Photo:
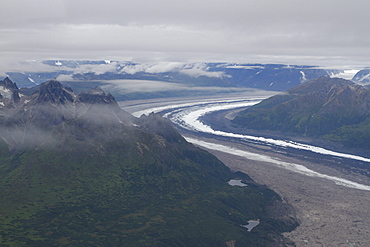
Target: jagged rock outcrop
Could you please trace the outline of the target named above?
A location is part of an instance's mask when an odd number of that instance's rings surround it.
[[[56,80],[50,80],[41,85],[41,86],[37,92],[33,94],[33,96],[30,101],[33,103],[43,103],[62,104],[73,103],[75,100],[75,96],[71,90],[72,89],[64,88],[61,83]],[[37,102],[32,102],[34,100]]]
[[[78,95],[78,101],[83,103],[98,104],[112,104],[116,103],[115,99],[114,98],[110,93],[106,94],[100,87],[95,87],[95,88],[86,92],[83,92]]]
[[[1,87],[9,89],[13,91],[14,90],[15,90],[19,89],[16,84],[17,83],[13,83],[7,76],[4,80],[0,81],[0,85]]]
[[[0,105],[10,107],[12,107],[14,103],[18,103],[20,100],[21,94],[20,96],[20,91],[15,82],[14,84],[7,76],[4,80],[0,80]]]
[[[8,90],[14,90],[12,99],[3,98],[0,115],[0,122],[2,130],[0,134],[3,140],[9,145],[12,150],[29,146],[48,145],[59,143],[61,146],[64,140],[69,140],[73,137],[79,140],[92,140],[98,136],[102,138],[106,135],[106,140],[116,135],[118,138],[123,129],[133,125],[134,117],[120,108],[114,98],[111,94],[107,94],[98,88],[77,95],[73,93],[72,89],[65,87],[59,82],[55,80],[48,81],[41,85],[39,89],[30,96],[23,95],[19,96],[17,86],[7,79],[2,85],[6,85]],[[95,139],[97,143],[101,140]],[[101,129],[97,133],[97,128]],[[36,137],[34,133],[39,133]],[[25,131],[32,129],[34,131]]]

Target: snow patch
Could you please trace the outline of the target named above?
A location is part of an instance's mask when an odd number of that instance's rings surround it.
[[[228,65],[230,66],[226,66],[225,68],[234,69],[265,69],[265,67],[263,66],[256,66],[240,65]]]
[[[360,71],[361,70],[352,69],[348,69],[350,70],[344,70],[340,72],[335,74],[336,73],[331,73],[330,77],[333,78],[333,77],[345,79],[350,80],[356,75],[356,73]],[[360,82],[362,80],[361,78]]]
[[[6,98],[9,98],[10,100],[12,93],[9,89],[2,87],[0,87],[0,94]]]
[[[307,79],[305,73],[302,71],[300,71],[301,75],[302,75],[301,82],[303,82],[307,81]]]

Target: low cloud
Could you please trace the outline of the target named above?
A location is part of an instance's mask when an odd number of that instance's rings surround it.
[[[47,148],[51,148],[55,146],[58,142],[56,138],[51,131],[47,131],[40,128],[31,124],[26,125],[11,127],[2,127],[0,130],[0,137],[8,146],[10,150],[13,150],[23,148],[40,148],[38,147]]]
[[[166,82],[161,81],[141,80],[107,80],[102,82],[107,83],[102,88],[106,91],[112,92],[117,91],[121,93],[147,92],[172,91],[170,90],[185,90],[189,88],[189,87],[183,84]]]
[[[111,61],[106,60],[105,63],[98,64],[88,60],[81,62],[81,64],[73,63],[73,67],[69,63],[72,61],[57,60],[51,65],[40,60],[29,60],[22,62],[15,62],[10,66],[3,67],[4,71],[0,73],[0,77],[6,77],[8,72],[31,73],[60,72],[61,74],[56,78],[61,81],[69,81],[74,80],[72,76],[74,74],[78,74],[93,73],[97,75],[101,75],[110,72],[120,74],[128,74],[133,75],[139,73],[157,74],[158,73],[167,73],[171,72],[183,74],[192,77],[197,78],[201,76],[215,78],[229,77],[224,72],[216,71],[209,71],[209,67],[207,67],[206,63],[188,63],[174,62],[138,63]],[[141,89],[153,91],[153,90],[153,86],[149,85],[149,89],[145,86]],[[154,88],[160,88],[162,84],[165,89],[166,85],[160,83],[154,86]],[[129,84],[127,88],[131,88]]]
[[[65,81],[73,81],[74,79],[71,75],[67,75],[64,74],[60,75],[55,79],[62,82]]]
[[[198,77],[202,76],[218,78],[227,77],[229,76],[224,73],[225,72],[213,71],[208,71],[209,68],[203,63],[199,64],[197,64],[190,66],[183,68],[185,69],[180,70],[180,73],[182,73],[192,77]]]
[[[196,87],[189,85],[178,83],[174,83],[161,81],[141,80],[108,80],[104,81],[99,81],[107,84],[101,87],[108,92],[118,92],[122,94],[141,92],[151,93],[155,92],[178,91],[206,91],[207,93],[212,92],[224,92],[229,91],[227,92],[234,91],[239,92],[242,90],[251,90],[249,89],[244,89],[228,87],[229,88],[221,87]]]
[[[185,64],[186,63],[172,62],[168,63],[164,62],[158,63],[149,63],[130,65],[127,66],[122,69],[121,72],[129,74],[135,74],[140,72],[153,74],[157,73],[176,72],[184,74],[193,77],[197,77],[204,76],[209,77],[220,78],[226,76],[224,72],[216,72],[208,71],[208,68],[205,63]]]
[[[9,61],[2,63],[1,59],[0,61],[0,65],[2,72],[21,72],[19,73],[27,72],[31,73],[36,72],[54,72],[58,70],[61,70],[70,71],[71,69],[65,66],[60,66],[56,67],[45,64],[40,61],[35,60],[19,61]]]
[[[147,69],[143,72],[155,74],[156,73],[164,73],[174,71],[181,69],[184,65],[184,64],[176,62],[168,63],[160,62],[162,63],[154,64],[153,64],[147,67]]]
[[[157,63],[150,63],[136,64],[124,66],[124,67],[119,71],[123,73],[132,74],[141,73],[141,72],[154,74],[157,73],[165,73],[167,72],[179,70],[185,66],[183,63],[175,62],[161,62]]]
[[[80,65],[78,68],[74,69],[74,73],[87,73],[92,72],[98,75],[100,75],[109,72],[115,72],[117,69],[117,62],[111,62],[104,64],[100,64],[96,65],[92,64]]]

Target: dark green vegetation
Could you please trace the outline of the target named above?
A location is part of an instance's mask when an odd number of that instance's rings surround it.
[[[39,90],[32,95],[15,102],[13,98],[4,99],[0,114],[1,127],[0,156],[0,246],[177,246],[226,246],[226,242],[236,241],[236,246],[284,246],[282,232],[292,230],[297,224],[289,215],[276,217],[269,213],[274,210],[273,205],[282,204],[278,195],[264,186],[257,185],[246,175],[241,173],[233,174],[215,157],[189,143],[161,116],[154,114],[137,119],[120,109],[112,96],[103,92],[99,88],[77,95],[56,81],[49,81],[41,86]],[[233,187],[227,184],[228,179],[236,177],[245,180],[249,187]],[[250,232],[240,226],[252,219],[260,219],[262,223]]]
[[[370,94],[367,89],[344,79],[322,77],[302,84],[289,90],[283,94],[274,96],[265,100],[258,104],[240,113],[232,122],[239,126],[252,129],[280,131],[287,132],[313,137],[321,137],[329,140],[338,142],[346,146],[351,147],[370,149]]]

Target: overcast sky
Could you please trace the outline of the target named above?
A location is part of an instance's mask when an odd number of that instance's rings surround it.
[[[137,62],[189,62],[222,61],[250,63],[254,62],[337,66],[350,65],[368,66],[370,55],[370,0],[222,0],[60,0],[1,0],[0,37],[0,71],[9,70],[15,61],[49,59],[80,59],[131,60]]]

